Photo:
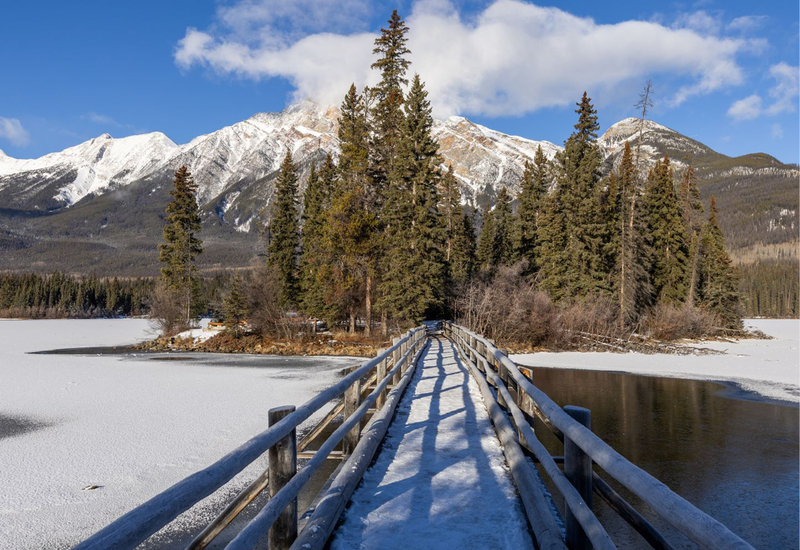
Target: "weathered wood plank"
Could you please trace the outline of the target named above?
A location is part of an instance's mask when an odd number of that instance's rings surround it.
[[[588,507],[592,508],[592,459],[568,438],[564,439],[564,472],[567,478],[577,491]],[[587,535],[575,517],[570,508],[567,508],[565,515],[567,545],[572,549],[579,550],[590,550],[592,545]],[[567,414],[588,429],[591,429],[591,414],[589,410],[581,407],[565,406],[564,409]]]
[[[271,499],[288,483],[295,474],[297,470],[296,439],[296,431],[294,430],[268,450],[269,491]],[[284,509],[270,529],[268,537],[270,550],[288,550],[297,535],[297,498],[295,497]],[[269,425],[274,425],[294,411],[295,406],[285,406],[271,409],[268,413],[268,419]]]

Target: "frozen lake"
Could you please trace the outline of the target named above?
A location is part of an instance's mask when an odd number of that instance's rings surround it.
[[[267,411],[274,406],[301,404],[338,379],[341,369],[363,360],[343,358],[205,355],[191,357],[175,354],[166,362],[162,356],[66,355],[41,355],[28,352],[64,348],[123,345],[151,337],[147,320],[126,319],[120,320],[92,320],[0,321],[0,465],[0,548],[11,550],[67,548],[105,526],[109,522],[183,478],[218,459],[267,427]],[[233,488],[258,475],[266,465],[266,457],[228,484]],[[209,514],[201,508],[178,519],[177,529]],[[101,488],[89,491],[82,490],[91,484]]]

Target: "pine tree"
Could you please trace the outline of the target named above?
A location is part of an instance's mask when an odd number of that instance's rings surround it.
[[[339,122],[339,136],[341,151],[338,168],[338,178],[332,194],[331,207],[327,212],[325,228],[325,247],[329,260],[322,270],[326,283],[326,303],[328,310],[337,315],[350,317],[350,332],[355,332],[357,315],[363,307],[367,313],[367,332],[371,323],[372,278],[377,265],[381,242],[379,220],[370,205],[371,178],[369,172],[369,130],[365,107],[366,95],[358,93],[352,85],[343,102]]]
[[[185,322],[189,323],[192,316],[193,297],[196,291],[196,271],[195,258],[203,251],[202,242],[198,237],[201,227],[201,222],[196,196],[197,186],[186,166],[181,166],[174,175],[174,186],[170,193],[172,199],[166,208],[165,226],[163,231],[164,243],[159,246],[159,261],[164,265],[161,269],[161,279],[168,289],[181,297],[186,315]]]
[[[323,277],[324,267],[327,263],[327,251],[325,247],[325,223],[327,213],[331,206],[332,195],[335,183],[336,167],[328,153],[319,173],[313,164],[304,196],[302,239],[302,254],[300,262],[300,285],[302,297],[302,308],[306,315],[320,318],[328,315],[325,299],[325,281]]]
[[[494,226],[494,216],[491,206],[488,202],[484,208],[481,217],[481,230],[478,238],[476,254],[477,268],[484,270],[490,270],[493,263],[493,249],[495,229]]]
[[[224,322],[226,329],[230,331],[237,337],[242,331],[242,324],[247,318],[248,313],[246,300],[240,274],[237,272],[232,282],[228,293],[224,302]]]
[[[603,235],[605,231],[599,211],[601,192],[598,185],[600,177],[601,153],[596,143],[598,128],[597,115],[585,91],[581,100],[577,105],[579,118],[574,131],[565,143],[565,149],[556,155],[554,166],[556,173],[556,188],[553,199],[547,202],[552,210],[548,215],[548,223],[557,224],[546,230],[543,239],[543,264],[546,269],[541,275],[543,286],[549,290],[553,299],[588,295],[610,291],[608,276],[604,269],[604,250]]]
[[[528,261],[528,272],[537,271],[539,247],[538,229],[543,203],[547,193],[547,160],[539,146],[537,148],[533,164],[526,162],[522,180],[521,189],[518,199],[517,221],[515,235],[515,259]]]
[[[501,188],[496,197],[494,209],[490,211],[485,211],[484,221],[478,244],[478,259],[479,267],[493,275],[498,267],[511,265],[514,261],[514,248],[513,244],[514,230],[516,223],[512,212],[510,196],[505,188]]]
[[[415,75],[406,100],[402,140],[398,148],[400,155],[396,165],[398,177],[391,180],[384,212],[386,252],[381,290],[384,305],[397,317],[409,321],[418,322],[434,312],[441,312],[444,302],[444,284],[446,276],[445,252],[442,247],[444,232],[438,209],[439,202],[438,183],[441,176],[437,167],[441,162],[438,152],[438,145],[432,136],[433,122],[430,103],[419,76]]]
[[[683,220],[688,240],[689,255],[687,303],[693,304],[697,293],[699,261],[699,252],[701,235],[703,208],[697,184],[697,177],[691,164],[683,175],[679,192],[679,199],[681,206]]]
[[[658,301],[673,304],[681,303],[687,295],[688,277],[688,248],[680,203],[674,189],[673,174],[669,159],[666,155],[662,161],[658,161],[650,173],[645,195],[645,200],[648,224],[648,243],[652,252],[652,279],[654,294]]]
[[[699,293],[700,305],[710,310],[718,317],[724,328],[735,329],[741,328],[741,320],[738,288],[739,284],[738,275],[725,248],[725,239],[718,224],[715,197],[711,196],[710,215],[708,221],[703,229],[699,257]]]
[[[475,270],[476,262],[476,240],[474,228],[474,211],[471,209],[462,209],[459,223],[461,229],[456,232],[453,243],[452,252],[449,263],[449,281],[455,285],[463,285],[469,282],[472,278]]]
[[[626,141],[621,162],[613,201],[615,210],[618,214],[615,219],[615,240],[618,244],[615,269],[616,276],[615,287],[619,300],[619,321],[622,329],[633,324],[643,310],[649,303],[652,293],[647,262],[648,254],[644,236],[646,228],[642,209],[637,207],[637,197],[639,193],[639,180],[630,145]]]
[[[298,211],[297,190],[298,180],[295,167],[293,163],[291,152],[287,149],[275,186],[276,199],[273,208],[273,213],[268,232],[270,237],[267,249],[267,265],[275,269],[278,273],[280,288],[280,302],[285,308],[297,305],[300,298],[297,271],[297,257],[300,246],[300,239],[298,223]]]

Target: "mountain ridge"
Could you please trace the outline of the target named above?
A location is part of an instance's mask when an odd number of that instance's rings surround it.
[[[0,251],[0,269],[26,269],[33,265],[29,256],[39,253],[44,268],[72,270],[80,266],[120,266],[130,251],[147,266],[133,271],[152,273],[156,270],[155,256],[147,260],[144,250],[152,250],[158,241],[173,171],[185,163],[195,176],[207,243],[215,243],[217,238],[230,250],[212,251],[205,255],[208,265],[224,266],[226,257],[236,265],[247,264],[257,256],[259,227],[263,226],[272,198],[274,180],[286,150],[291,150],[301,176],[301,189],[313,162],[321,162],[326,154],[338,155],[338,107],[321,107],[305,100],[278,113],[261,113],[179,145],[160,132],[117,138],[104,134],[78,145],[34,159],[16,159],[0,154]],[[641,145],[643,169],[668,153],[678,174],[692,161],[698,173],[704,198],[716,193],[725,231],[733,248],[796,240],[798,166],[783,164],[769,155],[758,153],[732,158],[656,122],[646,120]],[[452,117],[434,124],[433,132],[445,163],[452,166],[461,187],[464,203],[478,208],[492,202],[501,186],[517,195],[525,162],[531,160],[540,145],[548,159],[564,148],[556,144],[506,134],[475,123],[464,117]],[[604,155],[606,174],[619,162],[625,141],[637,140],[640,120],[631,117],[611,125],[597,141]],[[92,260],[81,263],[56,257],[54,242],[80,243]],[[107,253],[117,258],[107,263]]]

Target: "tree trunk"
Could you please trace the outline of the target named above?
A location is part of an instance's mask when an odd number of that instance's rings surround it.
[[[383,336],[386,337],[388,336],[388,317],[386,312],[382,312],[381,315],[381,331]]]
[[[350,334],[355,334],[356,324],[356,316],[355,312],[352,308],[350,311],[350,325],[349,330]]]
[[[365,307],[366,313],[365,330],[364,337],[371,337],[372,319],[372,308],[371,295],[372,279],[371,275],[367,274],[366,278]]]

